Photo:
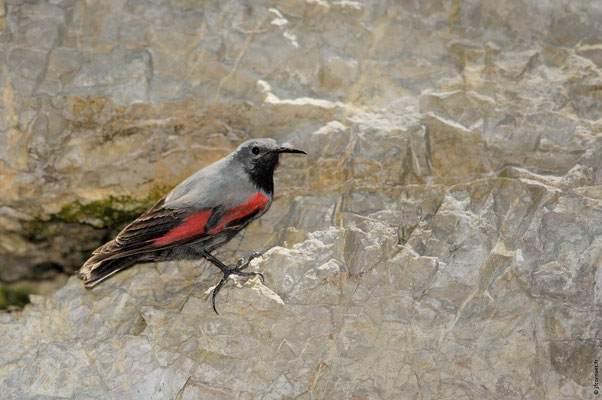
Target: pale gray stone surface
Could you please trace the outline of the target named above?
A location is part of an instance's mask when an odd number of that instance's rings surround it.
[[[285,156],[276,174],[276,198],[270,211],[218,254],[230,263],[248,252],[263,248],[267,252],[251,264],[267,281],[231,281],[217,298],[221,316],[214,315],[206,293],[217,280],[217,270],[204,262],[137,265],[89,291],[74,278],[52,295],[37,298],[21,312],[0,314],[0,393],[8,399],[84,398],[221,399],[351,399],[564,399],[593,397],[594,359],[602,359],[602,68],[602,3],[589,1],[257,1],[144,1],[0,1],[0,280],[37,276],[46,261],[72,272],[91,249],[116,232],[114,208],[102,208],[91,214],[65,213],[65,206],[128,198],[117,210],[135,211],[144,197],[175,184],[204,165],[223,156],[248,137],[269,136],[307,150],[307,157]]]

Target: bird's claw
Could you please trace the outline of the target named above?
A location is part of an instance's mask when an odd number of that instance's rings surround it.
[[[263,285],[265,279],[262,273],[258,272],[243,272],[243,270],[247,268],[252,259],[253,259],[262,255],[258,252],[254,252],[249,256],[247,260],[241,259],[238,262],[236,267],[222,270],[223,276],[217,286],[213,289],[212,294],[212,305],[215,313],[219,315],[218,310],[217,312],[215,301],[217,293],[219,292],[227,280],[230,275],[245,276],[259,276]]]
[[[245,258],[240,258],[235,269],[239,271],[246,269],[249,265],[252,260],[262,255],[262,253],[260,252],[253,252],[245,261]]]
[[[264,283],[265,279],[262,273],[258,272],[244,272],[246,273],[241,273],[237,275],[244,276],[259,276],[261,280],[262,284]]]
[[[217,312],[215,301],[217,293],[219,292],[227,279],[229,275],[224,274],[224,275],[216,287],[213,289],[212,294],[212,305],[213,309],[217,316],[218,314],[219,316],[218,310]]]

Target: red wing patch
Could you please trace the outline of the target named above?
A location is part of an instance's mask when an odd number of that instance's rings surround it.
[[[215,227],[207,231],[206,228],[207,223],[212,214],[212,210],[190,215],[186,218],[181,225],[168,231],[166,234],[156,239],[148,240],[155,246],[162,246],[174,243],[207,233],[208,234],[214,234],[222,231],[227,224],[245,217],[262,210],[268,204],[269,199],[260,192],[253,196],[245,203],[229,210],[220,218]]]
[[[172,229],[164,235],[152,241],[154,245],[164,245],[190,238],[204,233],[206,224],[211,214],[211,211],[207,211],[199,214],[192,214],[185,219],[182,225]]]
[[[242,218],[258,211],[260,211],[268,204],[269,200],[266,196],[261,193],[258,193],[250,198],[247,202],[229,210],[225,213],[218,223],[216,227],[208,231],[208,233],[215,233],[223,230],[225,225],[231,222]]]

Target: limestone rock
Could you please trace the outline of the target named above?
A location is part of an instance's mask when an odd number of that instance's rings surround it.
[[[88,291],[74,277],[52,295],[34,297],[22,312],[0,313],[0,392],[5,399],[62,398],[244,399],[391,398],[589,398],[593,396],[594,360],[602,358],[602,111],[600,53],[602,8],[592,1],[325,1],[243,2],[239,0],[196,2],[164,0],[0,1],[0,281],[10,282],[74,272],[94,249],[185,177],[225,155],[247,138],[269,136],[308,151],[308,157],[284,157],[276,174],[276,198],[269,212],[217,253],[231,264],[251,250],[266,251],[251,267],[264,273],[266,280],[230,280],[218,298],[219,316],[214,315],[207,297],[218,272],[206,263],[169,262],[134,266]]]

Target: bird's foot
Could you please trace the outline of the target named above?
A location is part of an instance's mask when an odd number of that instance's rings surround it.
[[[218,284],[213,290],[212,295],[212,305],[215,313],[219,315],[219,314],[216,308],[215,300],[218,293],[226,282],[230,275],[243,276],[259,276],[263,284],[264,280],[264,276],[259,272],[243,272],[244,269],[248,268],[249,264],[251,260],[261,255],[258,251],[250,255],[247,260],[241,259],[234,268],[229,268],[225,266],[219,266],[223,274],[222,278]]]
[[[236,268],[237,270],[241,271],[247,268],[252,260],[262,255],[262,253],[260,252],[253,252],[247,259],[241,258],[238,262]]]

